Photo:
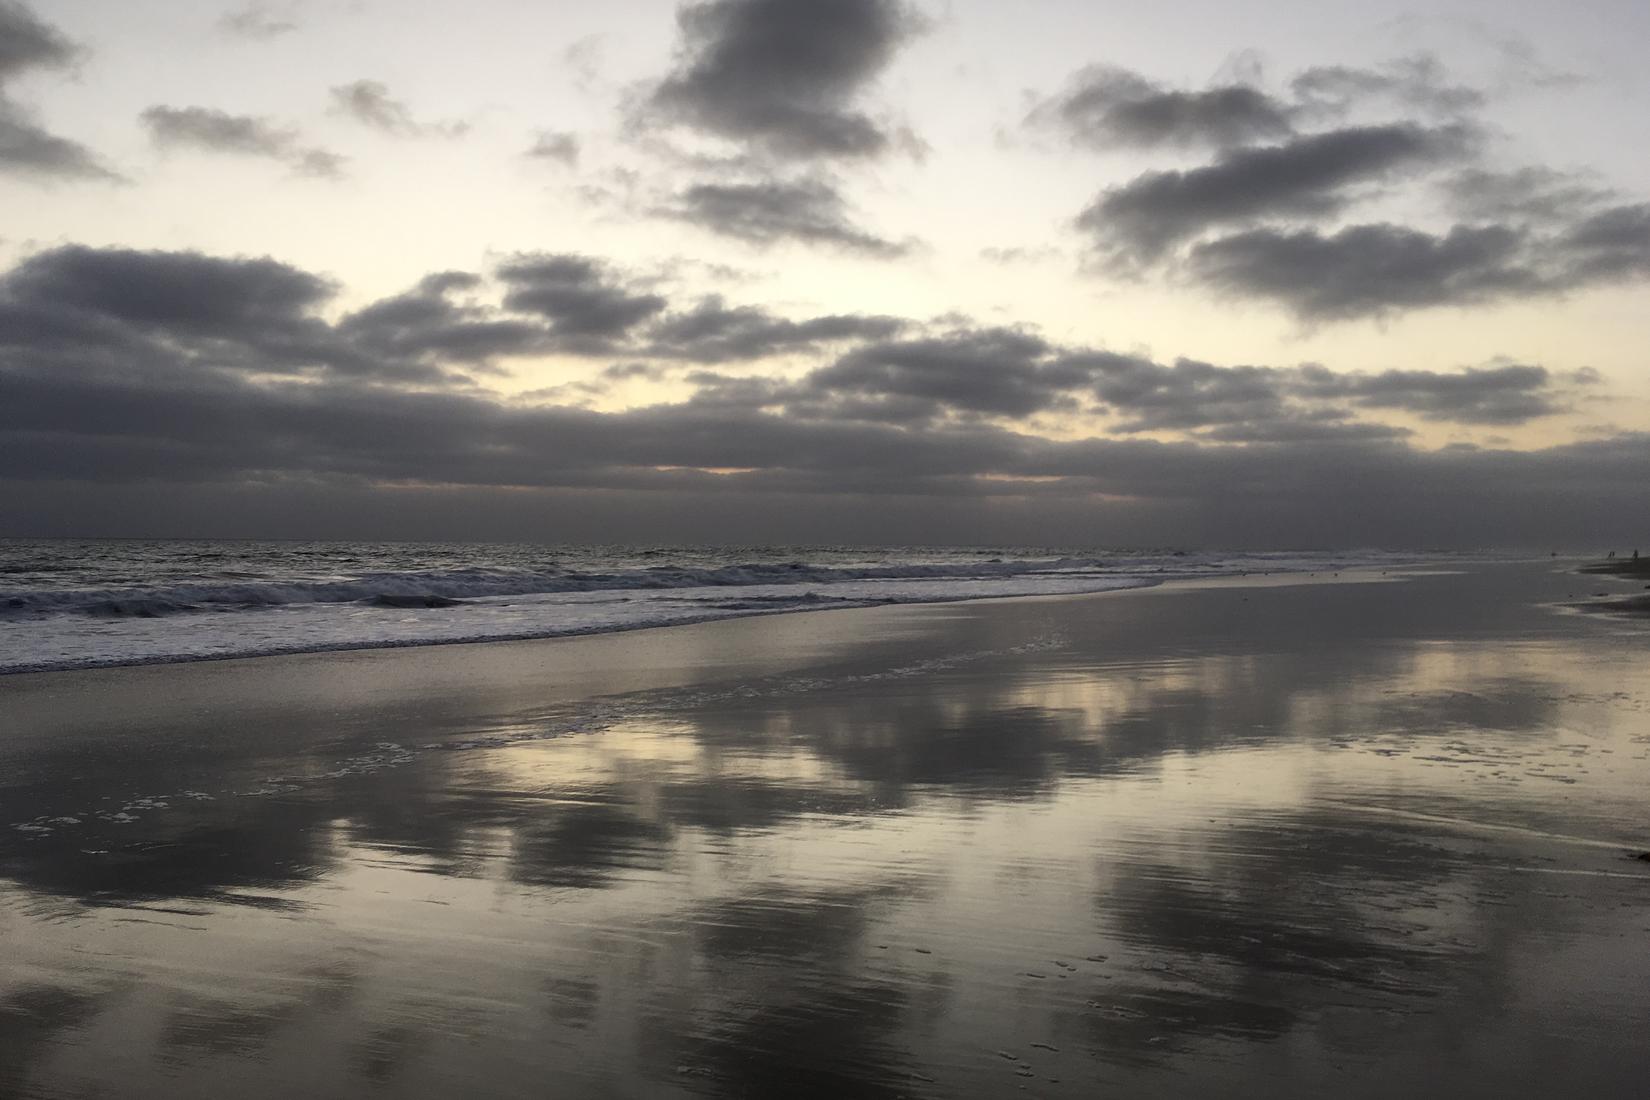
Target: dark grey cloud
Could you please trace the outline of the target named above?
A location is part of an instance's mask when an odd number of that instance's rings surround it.
[[[1371,107],[1460,121],[1484,108],[1488,99],[1481,91],[1452,81],[1440,61],[1424,53],[1372,67],[1322,66],[1302,70],[1289,82],[1286,95],[1261,88],[1258,67],[1236,79],[1230,77],[1201,90],[1171,88],[1138,73],[1112,65],[1091,65],[1072,75],[1065,90],[1038,102],[1028,115],[1028,123],[1058,129],[1077,144],[1100,150],[1206,146],[1221,149],[1292,138],[1306,127]]]
[[[1194,245],[1188,256],[1188,271],[1204,284],[1235,296],[1274,301],[1306,320],[1325,321],[1380,315],[1421,308],[1476,305],[1531,296],[1557,296],[1594,286],[1636,282],[1650,278],[1650,204],[1627,204],[1604,208],[1572,224],[1544,232],[1506,224],[1460,225],[1440,234],[1389,224],[1354,225],[1333,233],[1257,229]]]
[[[732,362],[765,358],[779,354],[813,350],[825,345],[890,338],[908,323],[890,316],[827,315],[794,322],[755,307],[731,307],[719,296],[708,296],[691,309],[665,317],[649,331],[649,354],[702,362]]]
[[[1506,172],[1473,166],[1443,180],[1440,188],[1449,209],[1464,220],[1471,222],[1507,222],[1524,225],[1549,226],[1577,220],[1615,198],[1614,193],[1581,175],[1539,167],[1526,167]]]
[[[556,162],[574,168],[578,162],[581,150],[581,144],[577,135],[568,132],[554,131],[542,131],[536,136],[533,145],[525,152],[528,157]]]
[[[1386,99],[1406,108],[1447,116],[1457,116],[1474,112],[1486,104],[1486,96],[1480,90],[1453,82],[1438,58],[1425,54],[1419,54],[1372,68],[1340,66],[1317,66],[1303,71],[1292,79],[1290,87],[1303,109],[1342,114],[1370,99]]]
[[[548,320],[553,334],[568,346],[595,352],[608,348],[666,309],[667,300],[661,295],[628,287],[621,275],[602,262],[587,256],[560,254],[525,254],[509,259],[498,267],[497,274],[505,286],[504,305],[511,310],[538,315]]]
[[[1617,205],[1590,215],[1563,231],[1555,241],[1555,258],[1562,268],[1557,276],[1571,286],[1641,280],[1650,277],[1650,203]]]
[[[1093,392],[1100,400],[1125,417],[1114,429],[1125,432],[1198,429],[1212,426],[1282,421],[1301,418],[1304,414],[1288,407],[1284,372],[1271,368],[1248,366],[1218,367],[1208,363],[1182,359],[1169,366],[1133,357],[1113,355],[1074,356],[1072,366],[1087,366],[1093,377]]]
[[[1442,236],[1391,224],[1356,225],[1328,235],[1313,231],[1255,230],[1194,246],[1189,267],[1204,284],[1236,296],[1273,300],[1308,320],[1339,320],[1442,305],[1471,305],[1539,291],[1543,282],[1534,271],[1522,266],[1526,242],[1522,234],[1505,226],[1457,227]]]
[[[1534,365],[1507,364],[1446,373],[1421,370],[1392,370],[1371,374],[1337,374],[1317,365],[1301,368],[1298,391],[1314,397],[1343,398],[1363,407],[1401,409],[1431,420],[1473,424],[1517,424],[1563,411],[1567,408],[1547,369]]]
[[[219,151],[284,158],[290,151],[296,138],[295,131],[278,127],[267,120],[250,116],[238,116],[208,108],[155,106],[147,109],[140,116],[156,143],[167,146],[189,146]]]
[[[504,259],[492,278],[459,270],[428,275],[408,291],[369,303],[329,324],[320,316],[336,291],[330,282],[273,260],[66,246],[29,257],[0,280],[0,318],[11,353],[68,362],[80,354],[88,365],[118,372],[121,363],[168,372],[201,368],[254,373],[322,373],[424,384],[464,383],[500,358],[529,355],[627,356],[633,364],[622,377],[661,376],[670,361],[733,363],[887,338],[907,324],[891,316],[829,315],[794,320],[713,297],[673,313],[651,282],[585,256],[529,254]]]
[[[498,265],[496,283],[468,271],[432,273],[407,292],[379,300],[328,323],[319,315],[335,294],[328,281],[270,259],[65,246],[27,258],[0,280],[0,310],[12,355],[37,363],[83,363],[86,370],[224,371],[253,375],[308,374],[430,385],[456,382],[500,357],[550,353],[623,356],[601,376],[606,382],[663,377],[670,363],[738,364],[782,356],[811,356],[815,366],[796,381],[705,372],[689,375],[698,405],[780,410],[795,420],[909,424],[1023,419],[1045,413],[1110,413],[1113,433],[1243,431],[1262,437],[1275,425],[1313,426],[1351,420],[1357,409],[1392,409],[1461,424],[1511,424],[1562,411],[1575,388],[1597,380],[1587,371],[1561,378],[1536,365],[1502,364],[1447,373],[1399,369],[1376,374],[1335,373],[1322,368],[1226,367],[1188,360],[1163,365],[1138,356],[1060,347],[1025,329],[964,327],[907,337],[913,323],[889,316],[829,315],[794,320],[711,296],[676,312],[647,282],[587,256],[536,254],[515,256]]]
[[[456,361],[472,368],[498,357],[552,349],[553,341],[542,323],[499,315],[487,306],[452,301],[453,292],[478,289],[484,281],[477,275],[460,272],[445,272],[426,277],[410,292],[378,301],[341,319],[336,328],[342,337],[385,357],[422,362]]]
[[[461,136],[469,131],[468,123],[457,121],[427,123],[418,121],[407,104],[392,97],[386,84],[380,81],[363,79],[330,88],[330,93],[335,110],[369,127],[390,135],[401,137],[435,136],[452,138]]]
[[[1446,372],[1396,369],[1373,373],[1334,372],[1316,364],[1289,368],[1217,365],[1184,359],[1167,366],[1133,357],[1076,355],[1072,362],[1089,367],[1095,375],[1094,394],[1128,418],[1113,427],[1120,431],[1212,429],[1209,438],[1257,440],[1389,435],[1394,431],[1384,426],[1348,423],[1354,408],[1398,409],[1431,420],[1464,424],[1518,424],[1566,410],[1566,389],[1586,379],[1568,379],[1563,386],[1543,366],[1508,364]]]
[[[670,374],[670,368],[658,364],[635,362],[613,364],[603,369],[601,376],[604,381],[617,382],[640,380],[649,381],[660,381]]]
[[[1279,145],[1230,150],[1211,165],[1193,169],[1151,172],[1101,194],[1077,219],[1078,226],[1093,235],[1099,248],[1112,262],[1141,263],[1159,259],[1166,250],[1215,226],[1276,217],[1318,219],[1337,213],[1359,196],[1359,190],[1464,154],[1472,145],[1472,131],[1462,128],[1431,129],[1405,124],[1342,129],[1298,138]]]
[[[862,95],[921,24],[918,16],[901,0],[708,0],[683,6],[678,15],[681,38],[676,69],[651,92],[645,110],[668,123],[678,123],[783,157],[869,157],[886,152],[899,137],[860,106]]]
[[[898,258],[912,250],[910,243],[893,241],[867,232],[854,223],[846,201],[833,183],[817,178],[788,181],[771,180],[749,183],[697,183],[682,191],[665,213],[714,233],[763,247],[786,242],[829,247],[880,259]]]
[[[748,380],[709,379],[717,400],[764,408],[785,408],[790,414],[901,423],[925,423],[978,417],[1020,419],[1042,413],[1110,413],[1112,433],[1181,432],[1205,439],[1248,442],[1386,438],[1407,434],[1404,429],[1356,420],[1359,409],[1398,410],[1445,423],[1511,425],[1566,411],[1576,390],[1597,380],[1587,372],[1559,379],[1540,366],[1505,364],[1454,371],[1392,370],[1376,373],[1332,372],[1322,367],[1223,366],[1187,359],[1164,365],[1142,357],[1053,346],[1035,334],[1013,329],[959,329],[942,336],[868,343],[809,373],[796,384],[756,386]]]
[[[281,7],[265,3],[253,2],[222,16],[217,25],[225,33],[260,41],[267,41],[298,30],[298,25],[292,4]]]
[[[74,65],[81,56],[81,49],[59,30],[39,19],[30,8],[13,0],[0,0],[0,172],[41,181],[85,179],[90,180],[119,181],[124,178],[106,166],[98,156],[81,144],[45,130],[31,110],[7,98],[3,86],[14,77],[36,69],[62,69]]]
[[[79,48],[58,29],[44,22],[27,6],[17,0],[0,0],[0,84],[25,71],[41,68],[62,68],[73,64],[79,56]]]
[[[101,159],[84,145],[51,133],[36,123],[23,108],[0,97],[0,172],[44,180],[75,179],[121,181],[123,177],[103,163]]]
[[[1035,334],[1009,329],[963,330],[939,337],[872,344],[849,352],[833,364],[810,373],[801,384],[808,393],[848,401],[847,410],[856,417],[902,421],[929,420],[946,412],[1019,418],[1072,403],[1065,391],[1086,380],[1084,375],[1048,361],[1051,345]]]
[[[685,403],[610,413],[562,407],[515,406],[482,396],[367,387],[341,380],[299,384],[241,376],[188,383],[139,375],[88,377],[8,366],[0,374],[0,492],[17,493],[22,482],[49,480],[59,501],[67,488],[95,499],[97,484],[167,483],[178,495],[201,483],[291,484],[297,496],[377,483],[514,487],[625,494],[632,513],[652,500],[703,509],[731,496],[743,516],[778,511],[794,522],[817,507],[806,502],[850,494],[860,496],[858,538],[920,506],[984,520],[983,500],[1021,501],[1008,514],[1048,522],[1075,506],[1095,518],[1097,532],[1116,511],[1101,498],[1150,502],[1155,530],[1198,531],[1203,536],[1290,539],[1325,522],[1344,536],[1406,542],[1436,530],[1457,532],[1464,501],[1494,529],[1542,539],[1574,522],[1604,523],[1650,504],[1641,469],[1650,438],[1638,434],[1526,453],[1457,448],[1425,453],[1388,439],[1347,436],[1239,445],[1118,439],[1051,440],[986,425],[922,425],[805,418],[748,405]],[[535,498],[517,495],[515,509]]]
[[[1238,80],[1200,92],[1172,90],[1123,69],[1092,67],[1079,73],[1066,92],[1039,105],[1030,118],[1062,127],[1079,143],[1102,147],[1210,144],[1220,150],[1211,163],[1188,169],[1151,171],[1101,192],[1075,220],[1092,244],[1096,270],[1135,276],[1157,265],[1232,296],[1276,303],[1306,321],[1328,322],[1442,306],[1473,307],[1521,297],[1555,297],[1593,286],[1638,282],[1650,276],[1650,206],[1637,203],[1578,172],[1493,166],[1484,159],[1486,130],[1474,120],[1489,102],[1483,91],[1455,81],[1436,58],[1422,54],[1371,67],[1320,66],[1297,73],[1282,96]],[[1389,195],[1408,195],[1455,220],[1457,224],[1346,223],[1357,204]],[[1394,116],[1401,121],[1345,126],[1346,117]],[[1315,130],[1329,119],[1339,128]]]
[[[762,499],[804,515],[803,498],[858,497],[957,509],[989,499],[1049,519],[1058,508],[1094,508],[1097,497],[1125,498],[1187,523],[1218,515],[1235,524],[1328,515],[1367,525],[1357,502],[1376,502],[1393,531],[1416,531],[1393,501],[1441,516],[1465,499],[1482,508],[1558,508],[1557,514],[1618,515],[1645,504],[1642,434],[1534,452],[1411,449],[1398,429],[1358,419],[1358,410],[1399,410],[1450,424],[1508,424],[1561,410],[1567,388],[1587,379],[1507,363],[1453,373],[1398,370],[1352,375],[1317,368],[1223,367],[1062,348],[1029,331],[961,328],[936,334],[876,336],[889,319],[824,318],[787,324],[711,300],[679,313],[617,271],[587,257],[520,256],[500,265],[503,308],[482,304],[496,284],[470,272],[444,272],[329,324],[322,316],[334,290],[325,280],[273,260],[67,247],[31,256],[0,278],[0,498],[40,500],[24,481],[92,501],[99,485],[165,485],[187,497],[193,485],[286,486],[293,493],[371,492],[375,484],[447,486],[450,494],[506,488],[632,494],[631,503]],[[755,348],[825,347],[841,337],[854,345],[796,380],[705,372],[688,376],[689,399],[609,413],[576,406],[572,389],[519,400],[477,389],[454,368],[526,350],[692,347],[735,361]],[[1111,437],[1049,438],[1030,430],[1028,417],[1098,408],[1110,412]],[[604,372],[604,382],[661,377],[660,363],[627,356]],[[1172,442],[1141,437],[1145,431],[1178,433]]]
[[[1077,143],[1098,149],[1209,146],[1220,148],[1288,137],[1294,132],[1291,106],[1250,85],[1226,84],[1200,91],[1171,90],[1128,70],[1107,66],[1091,66],[1075,74],[1065,92],[1039,105],[1031,114],[1032,121],[1059,127]]]
[[[213,336],[254,329],[308,312],[333,296],[332,286],[318,277],[270,259],[226,259],[185,252],[158,252],[66,246],[26,258],[5,276],[3,285],[9,298],[28,304],[84,311],[143,328],[161,327]]]
[[[425,384],[448,382],[453,373],[416,349],[390,346],[388,340],[373,341],[373,329],[330,326],[318,313],[335,295],[332,283],[268,258],[219,258],[191,252],[157,252],[65,246],[30,256],[0,279],[0,348],[11,361],[49,371],[187,382],[233,375],[324,375]],[[454,349],[442,349],[444,360],[461,359]]]
[[[322,177],[335,177],[341,174],[344,158],[323,149],[302,146],[297,130],[278,125],[265,118],[231,114],[220,110],[196,106],[180,107],[157,105],[144,110],[140,117],[156,145],[163,148],[190,148],[212,152],[262,157],[284,162],[300,174]]]
[[[1403,439],[1415,434],[1408,429],[1383,423],[1349,420],[1336,411],[1326,409],[1257,420],[1238,420],[1210,425],[1196,433],[1196,439],[1210,443],[1292,445],[1362,444]]]

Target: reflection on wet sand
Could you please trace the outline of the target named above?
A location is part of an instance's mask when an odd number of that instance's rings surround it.
[[[517,672],[469,675],[463,693],[430,689],[431,653],[354,658],[356,675],[398,679],[253,709],[150,706],[122,739],[33,724],[14,743],[0,787],[0,1095],[356,1094],[382,1087],[399,1095],[918,1096],[1082,1095],[1100,1085],[1136,1095],[1538,1094],[1587,1086],[1606,1096],[1650,1069],[1636,1036],[1650,1019],[1650,871],[1623,853],[1650,847],[1641,794],[1650,775],[1650,695],[1638,683],[1650,637],[1546,608],[1566,582],[1542,568],[1505,566],[1396,583],[1221,588],[854,614],[859,618],[754,620],[678,632],[677,666],[602,671],[601,692],[531,691]],[[221,725],[249,747],[193,753]],[[165,673],[81,681],[109,694]],[[498,650],[507,664],[579,649]],[[732,664],[704,656],[723,639],[743,654]],[[277,676],[280,662],[251,662],[239,676]],[[57,713],[33,695],[22,713]]]

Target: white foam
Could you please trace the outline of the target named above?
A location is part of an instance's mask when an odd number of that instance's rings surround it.
[[[269,655],[289,653],[564,636],[611,632],[767,614],[892,603],[939,602],[1017,596],[1089,593],[1146,586],[1157,582],[1139,577],[1024,575],[960,579],[866,580],[819,584],[758,585],[569,593],[544,593],[478,598],[450,607],[412,609],[313,603],[268,607],[254,613],[227,613],[112,620],[82,615],[57,615],[0,621],[0,671],[32,671]]]
[[[951,549],[876,552],[826,548],[809,551],[715,551],[351,544],[85,544],[70,548],[0,541],[0,559],[16,559],[4,571],[18,583],[0,589],[0,673],[601,633],[755,615],[871,605],[1100,592],[1149,585],[1165,579],[1242,573],[1328,571],[1363,565],[1406,565],[1426,559],[1368,551],[1337,554],[1116,553],[1066,557]],[[782,557],[790,552],[810,554],[806,561]]]

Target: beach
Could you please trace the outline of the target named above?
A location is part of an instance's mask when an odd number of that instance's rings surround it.
[[[1541,561],[1189,580],[1121,591],[778,614],[591,636],[0,675],[0,1097],[129,1096],[999,1097],[1004,1096],[1634,1096],[1650,1076],[1650,838],[1650,637],[1641,618],[1575,613],[1573,602],[1602,588],[1630,598],[1643,582],[1576,575],[1573,563]]]

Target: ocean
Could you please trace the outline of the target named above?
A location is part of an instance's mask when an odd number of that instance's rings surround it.
[[[0,672],[38,671],[322,651],[591,634],[744,616],[888,604],[1103,592],[1190,577],[1408,566],[1444,560],[1446,555],[1367,550],[1330,553],[1063,549],[1028,547],[654,547],[378,542],[0,539]]]

